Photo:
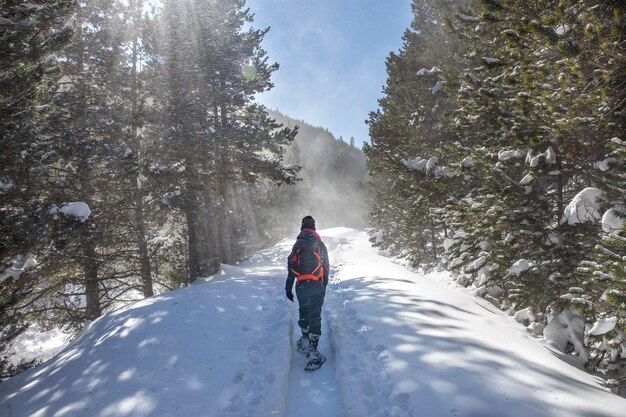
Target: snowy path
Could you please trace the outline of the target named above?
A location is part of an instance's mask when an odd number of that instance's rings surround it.
[[[320,348],[329,359],[319,371],[304,373],[306,358],[295,351],[297,332],[297,305],[286,300],[284,293],[285,260],[293,241],[288,239],[236,266],[226,266],[211,280],[135,303],[107,314],[92,323],[82,336],[50,361],[0,384],[0,415],[4,417],[298,417],[303,416],[358,417],[625,417],[626,401],[602,388],[599,380],[559,359],[560,354],[530,335],[524,327],[488,303],[448,284],[445,273],[425,276],[410,271],[373,250],[365,233],[348,229],[333,229],[320,232],[328,247],[333,270],[323,310],[323,332]]]
[[[290,365],[288,392],[284,416],[301,417],[342,416],[342,412],[338,390],[338,383],[336,379],[336,363],[334,349],[332,342],[332,335],[329,329],[327,314],[323,313],[322,322],[322,335],[319,345],[319,351],[326,355],[327,360],[319,370],[310,373],[303,370],[307,362],[306,356],[298,353],[295,346],[295,339],[299,336],[296,329],[292,338],[292,357]],[[293,323],[297,323],[297,310],[293,310]]]

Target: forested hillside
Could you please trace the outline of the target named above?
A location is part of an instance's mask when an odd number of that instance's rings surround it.
[[[404,36],[404,47],[387,59],[388,80],[378,110],[370,114],[371,144],[364,149],[368,159],[375,240],[380,247],[406,257],[415,265],[440,263],[455,273],[456,280],[533,326],[535,333],[550,336],[557,327],[569,327],[571,335],[554,342],[591,370],[600,369],[623,380],[626,361],[626,228],[625,121],[626,109],[626,4],[622,1],[413,1],[414,21]]]
[[[320,224],[338,222],[336,199],[338,186],[350,200],[349,225],[362,226],[363,204],[356,189],[366,173],[362,151],[328,138],[322,148],[309,146],[308,126],[300,122],[303,137],[291,147],[297,132],[293,123],[283,128],[253,98],[272,87],[270,76],[277,69],[260,45],[268,29],[256,29],[243,0],[223,1],[188,0],[155,2],[147,0],[36,1],[1,2],[0,9],[0,200],[0,379],[17,371],[8,362],[10,343],[32,324],[39,330],[58,328],[74,333],[86,322],[126,302],[180,287],[216,273],[222,263],[231,264],[297,230],[303,214],[320,214]],[[348,184],[331,185],[329,175]],[[298,156],[298,149],[306,149],[306,156]]]
[[[283,236],[298,230],[303,213],[310,213],[322,228],[341,226],[357,228],[365,227],[368,223],[369,212],[364,188],[367,177],[366,159],[362,150],[355,147],[353,138],[349,143],[334,137],[327,129],[312,126],[305,121],[293,119],[277,111],[269,110],[270,117],[291,130],[298,126],[298,132],[294,141],[287,149],[285,156],[286,163],[303,167],[298,176],[302,179],[293,186],[281,187],[275,194],[276,203],[272,205],[279,211],[278,224],[284,228]]]

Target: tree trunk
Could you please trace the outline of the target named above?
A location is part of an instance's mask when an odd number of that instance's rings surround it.
[[[219,209],[219,217],[218,224],[219,230],[220,258],[222,263],[229,264],[234,264],[232,245],[232,240],[230,235],[231,217],[230,213],[233,208],[231,189],[228,183],[226,174],[223,171],[220,180],[220,187],[221,203]],[[225,165],[222,163],[222,169],[225,169]]]
[[[101,310],[99,289],[98,262],[96,256],[96,245],[89,226],[86,224],[82,226],[84,235],[81,239],[82,247],[82,265],[84,276],[84,280],[86,303],[85,319],[89,320],[93,320],[101,315]],[[92,175],[88,149],[80,149],[79,160],[79,177],[80,195],[81,201],[85,202],[92,210],[93,216],[93,205],[92,201],[93,191],[91,182],[92,180]],[[77,87],[79,92],[79,99],[81,103],[77,117],[78,126],[80,131],[84,133],[88,138],[87,119],[87,102],[86,91],[83,77],[79,77],[79,83]],[[80,72],[84,72],[86,67],[84,62],[85,50],[83,31],[83,24],[79,15],[77,26],[77,31],[76,38],[80,47],[77,64]],[[89,223],[94,223],[90,218]]]
[[[93,320],[97,318],[101,315],[101,309],[99,293],[98,263],[96,257],[96,252],[95,243],[92,238],[88,237],[83,244],[83,268],[85,276],[86,309],[85,316],[85,320]]]
[[[184,210],[188,230],[189,272],[189,281],[190,283],[199,278],[213,276],[219,269],[219,262],[216,267],[211,251],[211,229],[209,226],[209,219],[203,199],[200,199],[196,190],[189,190],[189,199],[185,205]]]
[[[556,224],[560,226],[560,220],[563,215],[564,209],[564,182],[563,180],[564,174],[562,171],[563,167],[561,154],[556,150],[556,169],[560,172],[557,176],[557,201]]]
[[[208,261],[212,269],[217,272],[219,269],[221,264],[220,247],[220,239],[218,223],[218,219],[216,213],[215,205],[206,191],[204,194],[204,209],[203,218],[206,222],[206,228],[210,246],[208,249],[209,253],[208,257]]]
[[[151,266],[147,243],[143,204],[144,196],[141,180],[140,169],[136,169],[132,182],[135,204],[134,211],[136,234],[140,263],[140,274],[142,285],[142,289],[144,297],[149,297],[153,295],[153,286]],[[142,4],[142,0],[135,0],[132,5],[134,7],[133,24],[134,31],[132,50],[132,75],[131,108],[131,143],[133,144],[136,161],[138,168],[141,166],[142,148],[141,137],[139,133],[138,112],[139,91],[138,84],[138,64],[139,56],[138,52],[139,36],[137,32],[140,22]]]
[[[228,183],[229,177],[229,166],[228,155],[230,144],[227,136],[224,142],[217,149],[218,154],[219,178],[218,191],[221,198],[218,219],[220,250],[220,258],[223,263],[228,264],[234,263],[232,246],[230,233],[231,217],[230,213],[233,208],[231,188]],[[219,106],[220,112],[220,125],[224,127],[228,126],[228,113],[227,106],[223,103]],[[223,91],[225,86],[223,81],[220,81],[220,85]]]
[[[135,195],[135,215],[136,227],[140,264],[140,274],[142,282],[142,288],[144,297],[149,297],[154,295],[153,288],[151,265],[146,237],[143,206],[143,194],[140,192]]]

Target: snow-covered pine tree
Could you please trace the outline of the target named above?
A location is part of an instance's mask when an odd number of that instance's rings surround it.
[[[602,237],[595,247],[596,257],[591,261],[583,261],[578,271],[587,279],[585,287],[592,296],[593,307],[590,313],[595,325],[587,332],[592,357],[590,367],[607,371],[613,376],[620,377],[626,364],[626,206],[625,202],[626,191],[624,173],[626,154],[626,144],[615,139],[616,158],[609,169],[614,171],[616,177],[622,177],[608,195],[608,209],[604,214],[602,220]]]
[[[69,16],[77,4],[74,0],[35,0],[28,2],[0,2],[0,105],[0,198],[2,205],[0,212],[0,380],[10,376],[20,369],[8,365],[7,352],[11,341],[27,328],[28,322],[24,315],[24,308],[37,284],[32,268],[37,265],[34,261],[39,249],[45,248],[48,241],[45,232],[46,212],[43,189],[45,181],[45,167],[51,163],[48,152],[49,138],[42,134],[51,105],[50,90],[59,76],[60,70],[58,55],[71,39],[73,29]]]
[[[446,125],[454,104],[449,92],[449,76],[456,66],[457,43],[448,41],[443,23],[447,13],[451,13],[454,5],[462,2],[448,1],[441,7],[428,3],[413,1],[412,6],[415,16],[410,29],[405,32],[403,46],[398,54],[392,52],[387,60],[388,79],[383,91],[384,97],[379,100],[380,110],[371,113],[369,118],[371,145],[364,146],[370,173],[369,193],[372,204],[372,221],[375,228],[376,242],[381,248],[405,255],[415,264],[433,262],[437,257],[445,232],[434,220],[432,214],[439,211],[449,192],[453,190],[451,178],[455,173],[440,164],[446,163],[440,145],[450,139]],[[438,46],[441,42],[447,43],[445,49]]]
[[[126,137],[122,142],[118,156],[120,163],[118,168],[126,174],[121,176],[122,187],[132,198],[127,200],[129,204],[127,215],[129,221],[121,222],[120,227],[128,225],[130,245],[135,251],[127,262],[138,270],[143,295],[147,297],[153,295],[152,261],[150,255],[148,210],[156,208],[148,201],[150,186],[145,172],[147,168],[146,151],[146,144],[142,136],[147,115],[146,104],[148,91],[146,87],[145,71],[142,71],[142,63],[148,59],[145,46],[152,21],[144,11],[144,0],[131,0],[126,3],[118,3],[120,33],[124,35],[123,43],[126,47],[126,54],[120,63],[121,83],[123,87],[119,98],[130,111],[128,118],[124,120]]]
[[[463,31],[464,38],[480,36],[483,40],[476,39],[468,57],[482,62],[468,71],[459,95],[460,110],[456,125],[463,145],[471,150],[472,174],[479,184],[470,195],[470,204],[447,222],[461,226],[462,236],[449,253],[459,267],[472,274],[479,265],[487,264],[490,271],[482,269],[478,275],[483,282],[491,276],[493,283],[505,289],[510,301],[518,305],[531,305],[541,311],[581,281],[575,274],[576,260],[595,240],[587,225],[571,228],[561,222],[565,205],[582,188],[591,184],[590,167],[602,152],[602,147],[596,138],[605,130],[599,118],[584,115],[595,115],[602,106],[603,89],[590,89],[588,82],[591,72],[588,65],[590,50],[581,53],[581,45],[601,45],[585,32],[591,16],[598,16],[591,4],[578,2],[562,2],[557,5],[550,2],[487,2],[482,8],[480,23],[466,15],[460,20],[470,27]],[[483,236],[489,229],[493,232],[487,239]],[[478,242],[489,249],[486,254]],[[583,297],[568,297],[581,302]],[[607,28],[606,21],[599,26]]]
[[[450,19],[450,25],[463,39],[467,47],[465,59],[467,63],[460,80],[457,98],[459,109],[455,116],[453,129],[458,132],[458,141],[448,146],[448,154],[455,157],[464,177],[465,195],[459,199],[452,199],[445,212],[446,222],[454,232],[447,245],[446,261],[449,267],[458,272],[459,278],[465,285],[474,284],[480,292],[495,296],[507,295],[514,302],[532,299],[539,303],[545,293],[542,283],[548,282],[538,273],[537,262],[531,254],[542,253],[545,240],[544,227],[549,221],[545,201],[532,190],[526,164],[530,146],[545,130],[539,117],[533,114],[533,105],[522,81],[525,56],[518,46],[522,41],[518,32],[497,15],[505,10],[499,5],[489,5],[486,9],[457,14],[455,19]]]
[[[594,62],[602,63],[601,68],[594,68],[587,78],[591,84],[602,91],[603,103],[598,109],[595,125],[602,125],[605,138],[601,140],[605,154],[593,164],[593,169],[590,173],[602,193],[601,198],[603,213],[601,220],[601,238],[595,243],[595,258],[583,260],[579,269],[585,284],[584,288],[592,303],[590,316],[593,326],[587,331],[588,345],[592,355],[589,366],[607,373],[620,382],[623,390],[624,386],[623,372],[626,365],[626,168],[626,142],[622,139],[626,125],[626,88],[623,81],[626,70],[626,42],[623,37],[626,32],[626,5],[612,5],[601,2],[594,13],[585,14],[586,20],[590,23],[587,28],[595,46],[589,53],[593,55]]]
[[[52,294],[49,298],[41,297],[42,309],[46,308],[50,317],[42,314],[42,318],[52,318],[80,327],[85,319],[94,320],[108,307],[115,304],[128,289],[135,286],[122,264],[128,248],[124,247],[120,223],[123,218],[120,211],[128,198],[124,189],[119,189],[120,177],[127,174],[120,171],[118,162],[124,152],[119,139],[124,138],[125,103],[121,98],[124,94],[120,62],[126,57],[114,0],[81,1],[76,16],[76,37],[63,56],[63,75],[58,85],[55,97],[56,110],[48,133],[59,140],[54,150],[59,156],[59,163],[49,171],[50,195],[61,211],[54,214],[57,219],[54,234],[56,241],[45,264],[45,274],[51,279],[46,290]],[[85,216],[67,215],[62,206],[72,202],[84,203],[91,211]]]

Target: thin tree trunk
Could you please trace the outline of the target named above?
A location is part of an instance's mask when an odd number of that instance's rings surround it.
[[[215,205],[206,191],[205,193],[203,203],[204,211],[203,218],[206,223],[206,229],[209,243],[208,252],[208,261],[212,269],[216,272],[218,271],[222,262],[220,254],[220,237],[218,224],[219,222],[216,213]]]
[[[563,177],[564,175],[562,171],[563,167],[561,155],[557,151],[556,156],[556,169],[560,172],[557,176],[557,201],[556,224],[560,224],[560,219],[563,214],[564,210],[564,184]]]
[[[140,273],[142,285],[142,289],[144,297],[149,297],[153,295],[153,284],[151,266],[147,242],[143,204],[144,196],[141,180],[140,169],[136,169],[132,183],[135,202],[134,212],[136,232],[140,262]],[[142,0],[135,0],[132,4],[134,8],[133,25],[134,32],[132,50],[132,58],[131,125],[132,142],[138,166],[141,166],[142,160],[142,146],[138,123],[138,103],[139,99],[138,76],[138,62],[139,58],[138,50],[139,36],[137,32],[141,15]]]
[[[96,257],[96,252],[95,243],[92,238],[88,237],[83,244],[83,268],[85,276],[86,307],[85,318],[88,320],[93,320],[97,318],[101,315],[101,309],[99,293],[98,263]]]
[[[92,321],[101,315],[101,309],[99,289],[98,263],[96,256],[96,244],[87,225],[83,225],[85,235],[81,238],[82,242],[82,265],[83,269],[86,300],[86,305],[85,318]],[[91,184],[92,174],[89,161],[87,155],[81,154],[79,175],[80,197],[89,207],[93,207],[92,201],[93,191]],[[80,131],[87,133],[87,101],[84,81],[82,77],[79,77],[78,91],[81,102],[77,121]],[[85,49],[83,33],[83,24],[79,15],[77,26],[78,28],[76,37],[80,48],[77,65],[80,72],[85,71],[85,65],[84,61]],[[89,151],[81,149],[80,152],[88,152]]]
[[[189,282],[192,282],[199,278],[213,276],[219,269],[219,261],[216,266],[214,260],[215,256],[211,252],[212,243],[211,234],[211,228],[209,224],[209,218],[204,198],[199,198],[197,185],[190,185],[188,192],[188,201],[184,209],[188,231],[189,271]],[[194,170],[187,170],[193,176]]]
[[[136,229],[140,262],[140,273],[142,284],[143,296],[148,297],[154,295],[153,288],[152,271],[151,264],[146,237],[143,204],[143,194],[140,192],[135,195],[135,213]]]
[[[232,245],[232,240],[230,235],[231,217],[230,212],[232,209],[232,197],[230,187],[228,183],[226,174],[223,171],[220,177],[220,192],[222,201],[220,205],[219,216],[219,235],[221,262],[226,264],[230,264],[234,263]],[[222,169],[226,169],[224,164],[222,164]]]
[[[189,284],[202,275],[201,273],[200,256],[197,249],[198,243],[196,217],[193,213],[193,208],[190,207],[185,209],[185,214],[187,226],[188,257],[188,276]]]

